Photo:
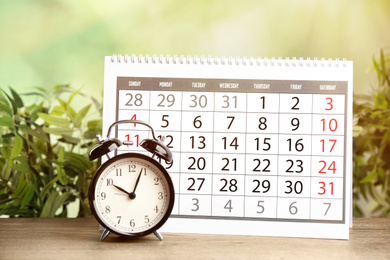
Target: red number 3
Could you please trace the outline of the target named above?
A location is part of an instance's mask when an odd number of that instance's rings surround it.
[[[327,105],[329,105],[329,108],[325,108],[325,110],[329,111],[333,109],[333,103],[332,105],[333,99],[329,97],[325,99],[328,101]]]

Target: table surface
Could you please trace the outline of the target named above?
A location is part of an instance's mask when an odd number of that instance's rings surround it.
[[[103,242],[99,241],[100,233],[96,220],[91,218],[48,218],[44,219],[21,218],[17,219],[0,219],[0,259],[4,260],[9,259],[100,259],[124,259],[128,260],[139,259],[367,259],[390,259],[390,218],[372,218],[354,219],[354,226],[350,231],[350,240],[336,240],[248,236],[182,234],[175,234],[167,233],[163,234],[164,240],[160,241],[151,235],[138,239],[125,239],[112,234]]]

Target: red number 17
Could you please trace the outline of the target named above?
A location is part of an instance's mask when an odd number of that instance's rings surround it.
[[[329,139],[330,142],[333,142],[333,144],[329,152],[332,152],[334,148],[337,141],[336,139]],[[322,152],[325,152],[325,141],[323,138],[320,142],[322,143]]]

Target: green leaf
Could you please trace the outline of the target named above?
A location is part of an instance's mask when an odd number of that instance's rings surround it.
[[[75,127],[80,127],[81,125],[81,123],[84,117],[85,117],[89,110],[91,106],[91,104],[88,105],[83,108],[77,113],[73,119],[73,124],[74,122]]]
[[[18,185],[17,186],[16,193],[19,197],[23,197],[28,190],[29,187],[27,183],[25,178],[25,174],[23,173],[21,173],[19,177]]]
[[[38,116],[45,120],[47,124],[63,128],[69,127],[70,123],[68,119],[53,116],[43,113],[38,113]]]
[[[8,103],[9,102],[7,102],[4,100],[0,100],[0,110],[4,111],[5,112],[11,117],[13,116],[12,110]]]
[[[23,155],[22,156],[18,156],[14,158],[13,163],[10,167],[11,169],[19,171],[23,173],[31,174],[31,170],[28,161],[28,157]]]
[[[86,139],[95,139],[97,134],[98,134],[97,131],[93,130],[95,131],[88,131],[84,132],[83,136],[85,140]]]
[[[66,110],[65,109],[63,106],[55,106],[51,112],[50,115],[55,116],[63,116]]]
[[[20,108],[24,106],[23,102],[19,95],[10,87],[9,87],[14,100],[17,107]]]
[[[377,129],[385,130],[389,129],[389,126],[382,125],[376,124],[368,124],[366,125]]]
[[[381,73],[383,77],[382,80],[382,85],[386,84],[385,83],[386,77],[385,79],[386,71],[386,64],[384,55],[383,50],[382,48],[380,53],[381,69]]]
[[[47,97],[42,93],[40,92],[26,92],[28,93],[23,93],[24,96],[39,96],[45,98]]]
[[[39,133],[39,132],[30,128],[30,126],[24,125],[19,125],[19,130],[22,131],[22,132],[35,137],[36,138],[41,141],[44,142],[46,141],[45,137],[46,136]]]
[[[62,136],[63,137],[58,140],[65,143],[73,144],[71,145],[76,145],[80,143],[80,138],[76,138],[71,136],[66,135],[62,135]]]
[[[360,183],[368,183],[373,181],[377,179],[378,175],[376,170],[375,169],[371,171],[365,178],[360,181]]]
[[[40,217],[54,217],[55,213],[57,210],[58,209],[54,207],[56,199],[59,197],[59,193],[57,191],[53,190],[50,194],[43,207]]]
[[[22,208],[26,206],[32,199],[34,195],[34,189],[31,185],[24,197],[21,204],[20,208]]]
[[[88,121],[87,125],[88,129],[93,130],[99,130],[101,126],[102,121],[100,120],[90,120],[92,121]]]
[[[53,87],[55,94],[56,98],[57,98],[65,92],[69,90],[67,89],[70,89],[70,85],[68,84],[58,84],[60,85],[56,85]]]
[[[81,91],[83,87],[80,88],[72,93],[68,100],[67,104],[69,105],[75,96],[79,94]]]
[[[15,136],[15,140],[14,145],[12,149],[9,163],[9,167],[11,167],[13,163],[14,158],[20,154],[22,150],[23,146],[23,138],[16,134]]]
[[[72,135],[74,130],[71,128],[55,128],[43,127],[43,131],[50,134],[62,136],[62,135],[66,135],[70,136]]]
[[[10,102],[12,106],[13,112],[13,114],[16,114],[17,112],[17,106],[15,100],[8,95],[5,91],[1,89],[6,96]]]
[[[70,201],[74,201],[76,197],[72,194],[68,192],[64,192],[58,196],[53,206],[54,209],[56,209],[53,216],[55,216],[56,211],[64,205],[68,204]]]
[[[36,132],[40,135],[40,136],[44,138],[44,140],[48,143],[50,142],[48,137],[46,133],[45,133],[43,129],[44,127],[43,128],[39,125],[33,122],[28,122],[31,123],[34,125],[35,129],[32,130]]]
[[[11,118],[7,117],[0,117],[0,126],[4,126],[10,128],[10,129],[14,129],[14,127],[13,120]]]
[[[99,102],[96,98],[92,97],[91,98],[95,107],[97,111],[101,112],[102,106],[101,107],[101,102]]]
[[[353,137],[358,137],[363,130],[363,127],[358,125],[354,125],[353,128]]]

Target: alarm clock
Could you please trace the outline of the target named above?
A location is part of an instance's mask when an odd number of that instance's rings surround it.
[[[105,155],[109,159],[101,165],[92,179],[89,190],[89,202],[92,213],[104,229],[100,238],[102,242],[111,232],[121,236],[136,238],[153,233],[159,240],[163,239],[158,229],[165,223],[171,214],[174,203],[174,189],[172,181],[167,171],[154,157],[169,163],[172,161],[172,152],[161,141],[156,138],[153,128],[145,122],[137,120],[122,120],[114,123],[108,128],[107,138],[103,139],[97,134],[98,144],[88,153],[91,161]],[[147,127],[151,130],[152,138],[143,140],[138,144],[152,155],[150,156],[132,152],[110,157],[109,153],[116,150],[122,145],[134,145],[131,141],[122,141],[117,138],[110,138],[110,134],[113,128],[120,124],[139,124]]]

